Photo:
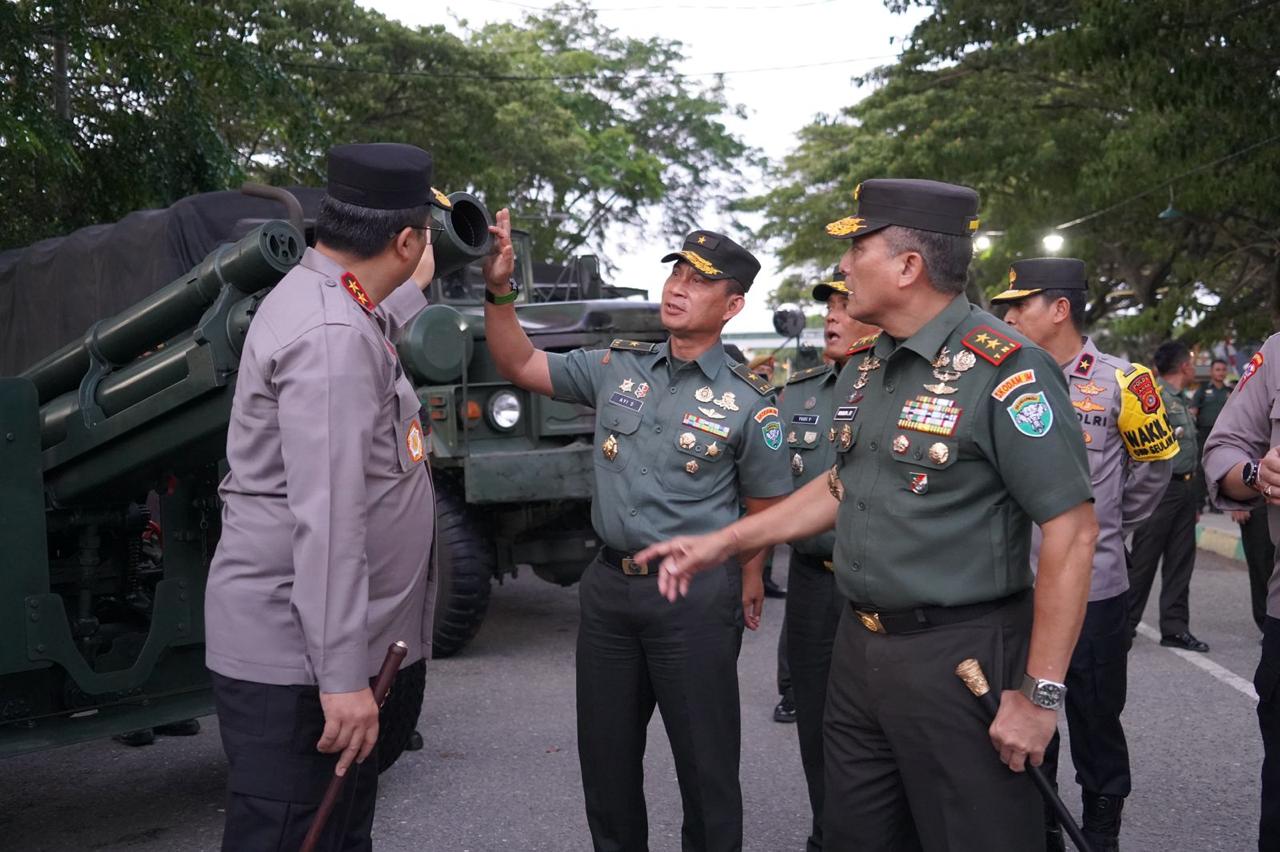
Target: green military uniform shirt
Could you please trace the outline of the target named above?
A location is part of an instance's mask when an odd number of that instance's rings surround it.
[[[1198,446],[1195,426],[1188,409],[1185,397],[1180,393],[1174,391],[1163,383],[1157,383],[1165,406],[1167,417],[1179,444],[1179,451],[1172,461],[1172,475],[1183,476],[1194,473],[1198,462]]]
[[[768,498],[788,494],[791,488],[781,422],[772,386],[729,358],[718,342],[693,361],[674,366],[668,345],[615,340],[610,349],[547,354],[555,399],[593,406],[597,411],[593,451],[594,469],[593,526],[607,546],[627,553],[678,535],[707,533],[725,526],[740,517],[739,497]]]
[[[825,364],[798,373],[789,380],[783,392],[781,403],[794,490],[799,489],[815,478],[826,475],[834,463],[836,431],[831,418],[835,408],[835,388],[839,372],[835,365]],[[835,542],[834,529],[814,536],[789,543],[794,551],[825,560],[831,560]]]
[[[836,465],[830,482],[833,492],[842,492],[836,529],[835,566],[840,590],[851,600],[872,609],[892,611],[930,605],[953,606],[999,599],[1030,587],[1034,581],[1029,562],[1031,524],[1046,522],[1093,497],[1083,437],[1069,400],[1064,375],[1051,356],[960,296],[911,337],[899,343],[886,334],[852,355],[836,386]]]
[[[1231,388],[1227,387],[1218,388],[1210,382],[1197,389],[1190,406],[1197,409],[1196,424],[1198,433],[1207,436],[1226,403],[1231,393]]]

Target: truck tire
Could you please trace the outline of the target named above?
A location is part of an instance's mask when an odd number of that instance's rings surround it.
[[[397,674],[389,694],[380,709],[378,749],[377,753],[379,774],[390,768],[403,753],[418,723],[424,696],[426,666],[423,659],[401,669]]]
[[[477,633],[486,614],[490,595],[490,583],[494,573],[496,558],[493,543],[485,538],[456,485],[442,477],[438,477],[436,495],[438,519],[439,559],[433,632],[433,658],[449,657],[460,651]]]

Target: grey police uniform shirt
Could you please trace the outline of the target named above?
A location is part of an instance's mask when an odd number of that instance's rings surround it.
[[[1089,597],[1090,602],[1109,599],[1125,592],[1129,586],[1124,547],[1124,538],[1153,513],[1169,484],[1171,469],[1170,461],[1134,461],[1119,430],[1123,388],[1116,373],[1128,374],[1134,365],[1125,359],[1100,351],[1091,339],[1086,337],[1080,354],[1061,368],[1068,382],[1070,398],[1084,435],[1099,532],[1094,558]],[[1038,524],[1033,533],[1033,566],[1037,563],[1042,534]]]
[[[605,545],[628,554],[677,535],[709,533],[739,518],[739,497],[770,498],[791,492],[780,416],[772,389],[729,358],[718,341],[695,360],[684,364],[672,376],[669,343],[655,344],[616,341],[611,349],[547,353],[555,399],[595,407],[593,526]]]
[[[250,327],[240,365],[227,438],[228,473],[221,483],[222,533],[210,570],[206,598],[207,666],[223,676],[268,684],[316,684],[325,693],[351,692],[367,687],[393,640],[409,644],[408,662],[430,655],[434,579],[429,570],[433,532],[434,500],[416,394],[390,340],[427,302],[416,286],[406,282],[372,311],[360,306],[337,262],[311,248],[261,304]]]
[[[1242,372],[1241,378],[1216,421],[1207,441],[1202,461],[1210,496],[1216,506],[1224,510],[1251,510],[1262,502],[1262,496],[1243,502],[1234,500],[1221,492],[1220,482],[1236,465],[1261,458],[1272,448],[1280,446],[1280,334],[1270,337]],[[1268,588],[1267,616],[1280,619],[1280,571],[1273,570]],[[1268,522],[1273,543],[1280,545],[1280,507],[1271,504],[1268,508]],[[1277,566],[1280,566],[1280,546],[1277,546]]]
[[[847,598],[871,610],[893,611],[931,605],[952,606],[997,600],[1031,587],[1033,580],[1030,564],[1031,524],[1048,521],[1093,498],[1082,432],[1071,405],[1062,371],[1047,353],[960,295],[910,338],[898,342],[884,333],[864,351],[854,350],[836,385],[837,461],[832,486],[844,493],[837,515],[834,561],[838,587]]]
[[[826,477],[835,460],[836,431],[832,417],[835,410],[835,386],[840,368],[829,363],[795,374],[784,388],[781,402],[793,487],[796,491],[817,477]],[[791,542],[790,546],[796,552],[827,561],[831,560],[835,542],[834,528],[817,535]]]

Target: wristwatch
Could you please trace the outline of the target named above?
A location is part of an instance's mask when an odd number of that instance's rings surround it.
[[[1260,470],[1260,461],[1254,460],[1255,461],[1246,462],[1242,470],[1242,479],[1245,486],[1255,490],[1260,490],[1258,486],[1258,481]]]
[[[1019,691],[1033,704],[1044,709],[1057,710],[1063,706],[1067,689],[1064,684],[1040,678],[1036,678],[1028,674],[1024,674],[1024,678]]]
[[[519,284],[514,278],[509,280],[510,292],[496,297],[486,286],[485,293],[485,300],[490,303],[497,305],[502,305],[509,304],[517,300],[519,293]]]

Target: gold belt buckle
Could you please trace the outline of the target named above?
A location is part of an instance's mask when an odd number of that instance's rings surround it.
[[[825,569],[829,572],[834,572],[834,566],[832,560],[824,560],[823,565]]]
[[[863,627],[869,631],[875,633],[887,633],[879,617],[878,613],[861,611],[855,611]]]
[[[624,557],[621,562],[621,568],[624,574],[630,576],[647,576],[649,573],[648,565],[635,562],[631,557]]]

